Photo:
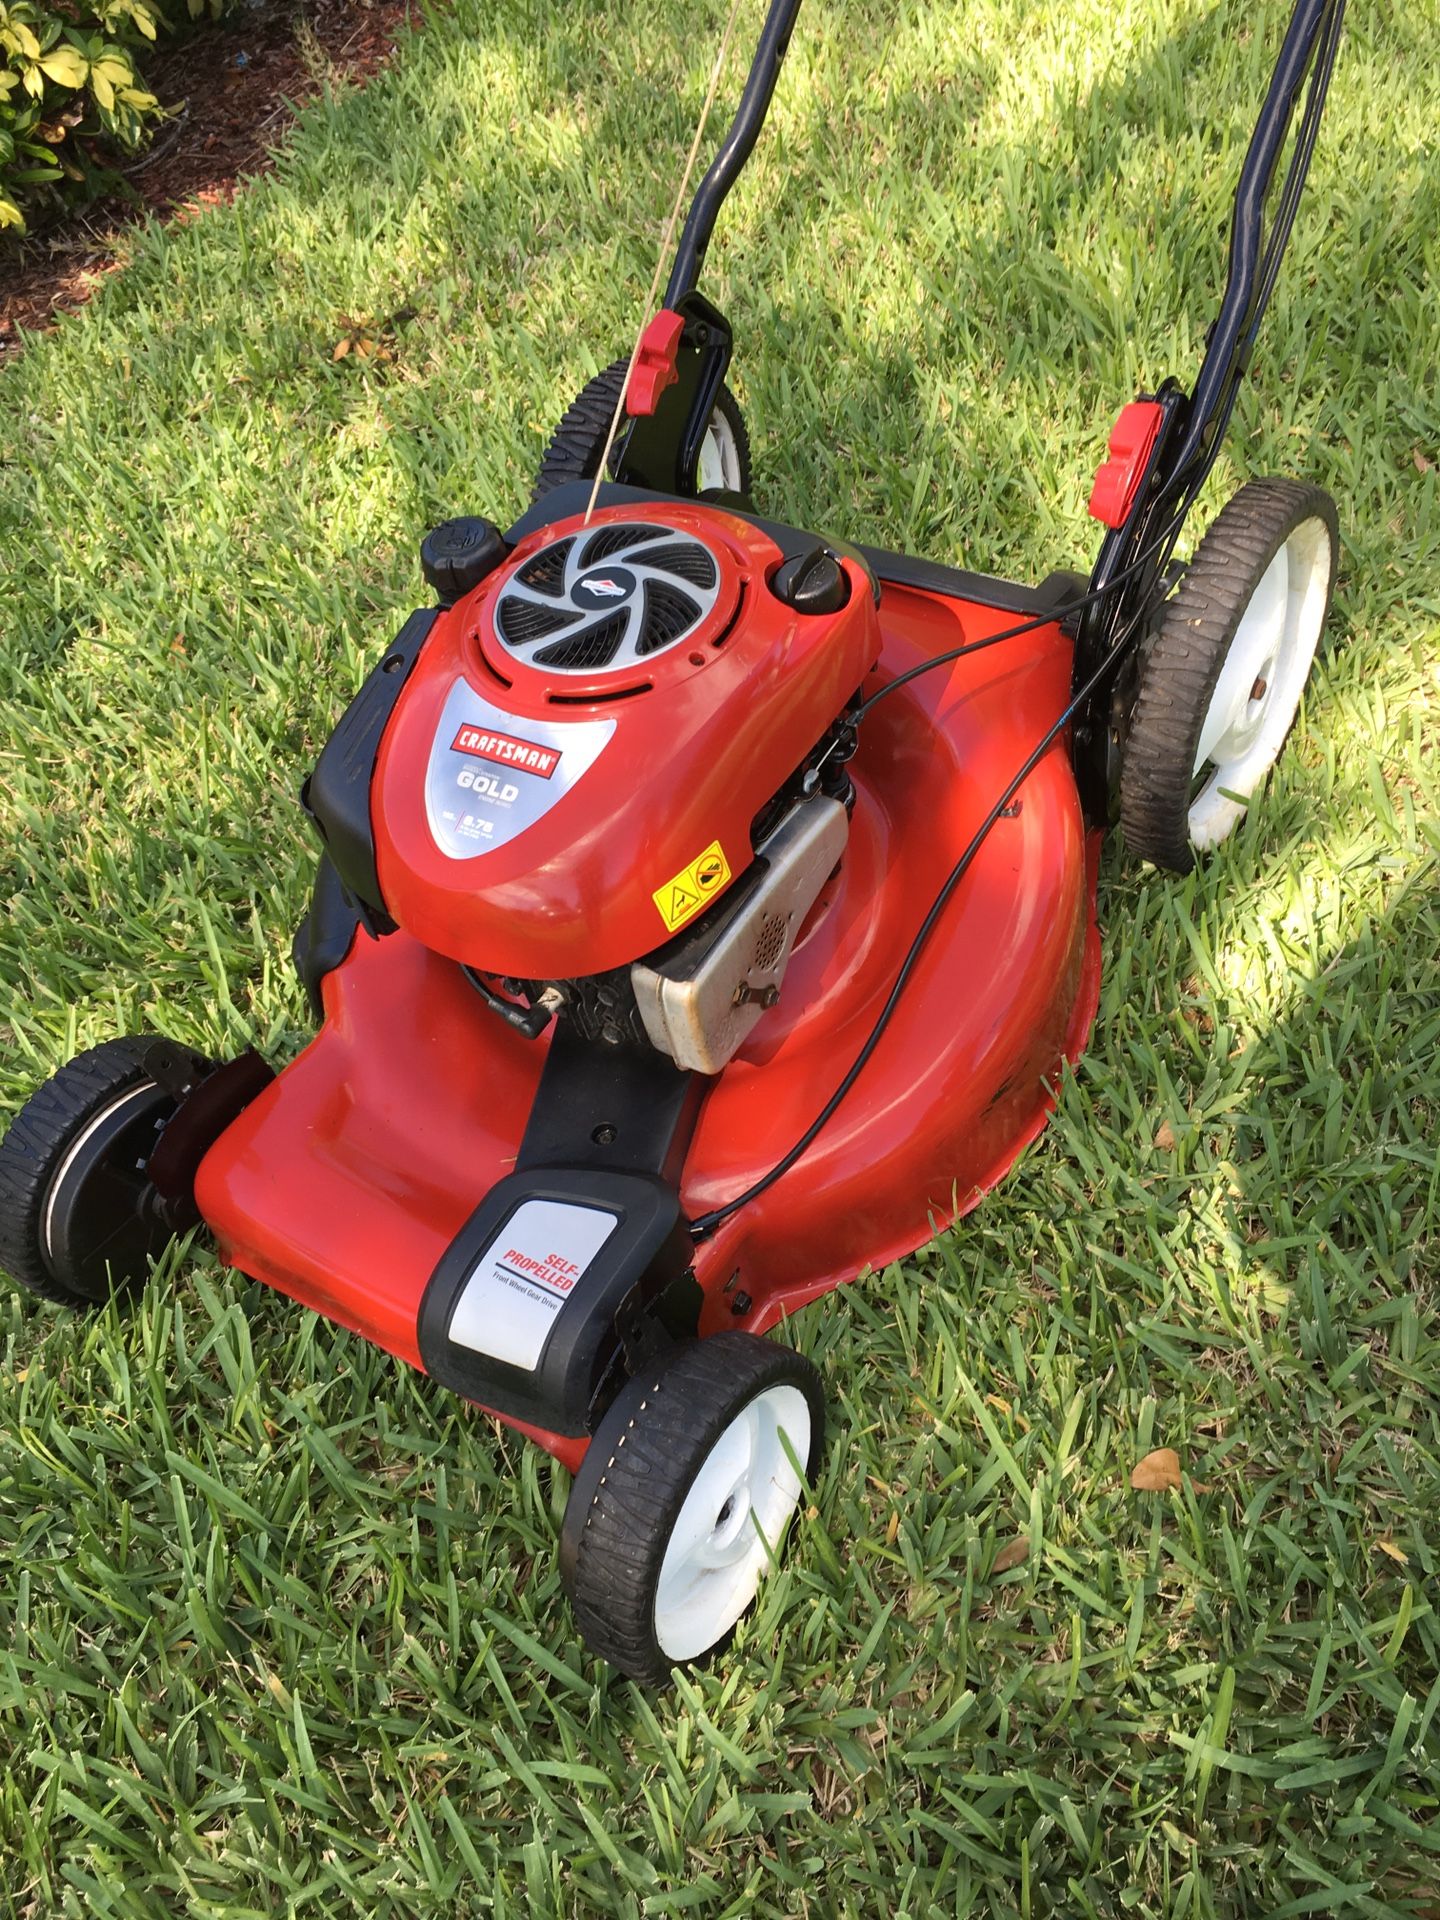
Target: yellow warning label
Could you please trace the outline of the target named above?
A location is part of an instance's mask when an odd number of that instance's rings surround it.
[[[718,839],[677,875],[654,893],[653,898],[668,931],[677,931],[705,906],[732,875]]]

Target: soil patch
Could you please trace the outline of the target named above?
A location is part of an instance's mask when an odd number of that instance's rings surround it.
[[[32,234],[0,243],[0,362],[20,350],[20,329],[41,330],[85,302],[105,274],[117,268],[116,249],[126,229],[151,214],[174,214],[231,199],[246,178],[264,170],[297,105],[314,95],[326,80],[364,80],[389,60],[401,25],[419,13],[418,0],[262,0],[237,18],[201,28],[151,53],[143,65],[147,85],[178,113],[141,156],[118,159],[128,189],[82,210],[36,221]]]

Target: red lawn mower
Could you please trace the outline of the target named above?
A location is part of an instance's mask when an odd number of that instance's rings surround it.
[[[733,337],[696,282],[719,208],[758,137],[800,1],[773,0],[736,117],[690,208],[663,303],[632,354],[588,384],[555,430],[530,507],[508,530],[478,517],[442,524],[421,547],[436,605],[412,615],[343,715],[301,793],[324,849],[294,956],[320,1031],[278,1077],[254,1053],[217,1065],[160,1040],[118,1039],[79,1055],[32,1097],[0,1146],[0,1266],[46,1299],[84,1306],[141,1280],[170,1236],[203,1221],[226,1261],[365,1336],[537,1441],[575,1475],[559,1546],[563,1576],[587,1643],[649,1683],[722,1645],[748,1607],[820,1454],[824,1407],[817,1370],[765,1330],[839,1283],[909,1253],[977,1203],[1045,1124],[1059,1070],[1083,1048],[1099,994],[1096,859],[1113,811],[1133,852],[1176,871],[1229,834],[1286,740],[1322,632],[1339,549],[1330,497],[1289,479],[1248,483],[1222,508],[1187,568],[1171,559],[1180,528],[1217,454],[1288,239],[1336,54],[1344,0],[1298,0],[1240,179],[1224,298],[1192,393],[1170,379],[1122,411],[1089,504],[1106,529],[1094,572],[1022,587],[785,525],[754,510],[746,427],[725,381]]]

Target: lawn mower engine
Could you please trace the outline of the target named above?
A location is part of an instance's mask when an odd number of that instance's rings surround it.
[[[319,760],[304,795],[340,887],[370,933],[391,930],[450,962],[493,1047],[544,1054],[532,1102],[507,1105],[513,1167],[489,1188],[436,1267],[419,1313],[418,1346],[427,1372],[494,1410],[554,1434],[586,1434],[657,1325],[694,1333],[700,1310],[679,1175],[705,1092],[783,993],[789,960],[845,850],[853,792],[845,766],[855,743],[844,716],[880,650],[876,584],[861,560],[808,536],[776,537],[737,515],[673,501],[545,523],[510,549],[488,522],[450,522],[427,543],[426,567],[452,605],[417,620],[369,681]],[[485,1061],[454,1059],[484,1099]]]

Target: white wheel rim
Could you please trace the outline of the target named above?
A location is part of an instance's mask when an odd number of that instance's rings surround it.
[[[784,1383],[761,1391],[724,1429],[704,1459],[675,1522],[657,1580],[654,1621],[656,1639],[665,1657],[674,1663],[694,1659],[715,1645],[736,1624],[753,1599],[771,1553],[777,1548],[801,1493],[801,1481],[781,1439],[784,1434],[797,1461],[808,1460],[812,1413],[802,1391]]]
[[[719,488],[731,491],[741,491],[743,480],[738,442],[732,424],[718,408],[712,414],[703,438],[698,461],[697,486],[700,491]]]
[[[1292,531],[1262,576],[1243,612],[1202,724],[1193,772],[1197,779],[1208,766],[1210,773],[1192,799],[1188,814],[1189,839],[1196,848],[1214,847],[1231,833],[1244,813],[1248,798],[1276,761],[1294,719],[1319,642],[1327,606],[1332,564],[1330,529],[1319,517],[1305,520]]]

